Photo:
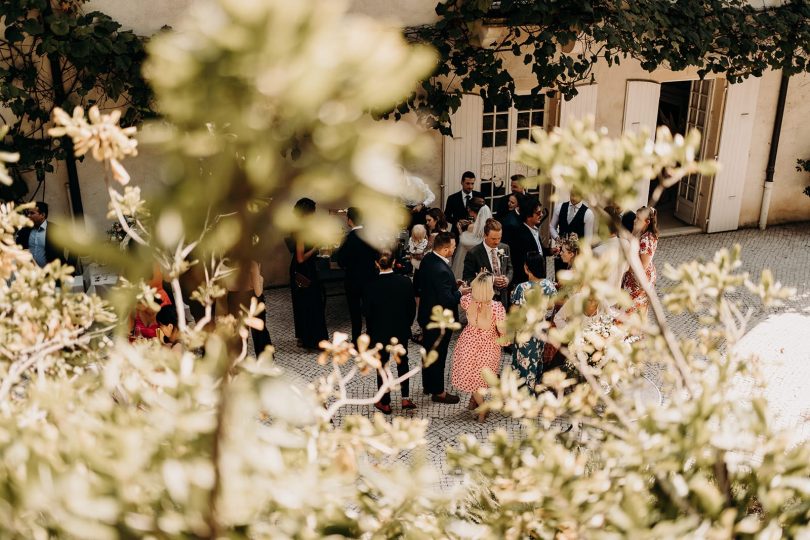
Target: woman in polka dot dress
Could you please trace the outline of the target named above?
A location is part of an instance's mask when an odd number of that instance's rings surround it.
[[[468,323],[457,341],[452,357],[452,385],[458,389],[471,394],[469,409],[475,409],[483,403],[483,397],[479,391],[487,386],[481,374],[483,369],[487,368],[498,374],[502,355],[502,346],[497,342],[502,334],[499,325],[505,320],[505,309],[500,302],[494,301],[493,275],[487,272],[482,272],[473,280],[470,293],[463,296],[460,301],[461,308],[466,311]],[[478,417],[479,421],[483,421],[486,415],[481,413]]]

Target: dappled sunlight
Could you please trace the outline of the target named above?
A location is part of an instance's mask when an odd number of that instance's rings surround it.
[[[735,350],[743,357],[755,357],[755,365],[764,382],[763,394],[768,401],[774,415],[773,428],[786,429],[793,431],[794,442],[806,441],[810,436],[810,395],[806,387],[810,371],[810,349],[807,345],[807,334],[810,329],[810,317],[807,313],[809,308],[805,307],[801,312],[774,313],[748,331],[738,344]],[[736,390],[743,392],[751,389],[754,382],[748,379],[738,381]]]

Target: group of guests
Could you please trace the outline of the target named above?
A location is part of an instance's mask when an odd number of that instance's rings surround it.
[[[436,403],[455,404],[461,399],[445,387],[445,373],[452,332],[429,327],[434,305],[452,311],[457,321],[461,310],[467,321],[451,355],[451,386],[470,395],[468,406],[483,421],[486,415],[477,413],[483,400],[481,390],[487,386],[481,374],[486,367],[497,374],[501,362],[504,339],[502,325],[510,305],[523,305],[529,291],[536,288],[547,296],[555,296],[556,308],[548,316],[557,326],[564,326],[571,313],[571,299],[556,298],[559,288],[554,276],[547,276],[547,257],[553,257],[555,272],[570,267],[578,253],[580,242],[594,243],[594,212],[575,194],[554,208],[548,225],[549,247],[544,244],[539,226],[549,217],[536,196],[524,192],[520,176],[512,177],[512,192],[504,198],[494,214],[474,188],[475,175],[465,172],[460,191],[449,196],[443,212],[439,207],[423,210],[424,224],[417,219],[412,225],[407,247],[414,273],[412,277],[394,271],[396,256],[391,250],[377,251],[364,241],[361,215],[353,207],[346,212],[350,231],[334,258],[345,271],[345,288],[352,329],[352,338],[355,342],[363,330],[363,319],[372,342],[386,344],[394,337],[405,347],[413,337],[411,329],[415,316],[424,348],[436,350],[436,359],[422,370],[422,389]],[[657,215],[654,207],[642,207],[635,213],[620,214],[617,208],[609,208],[611,236],[593,247],[597,257],[610,257],[616,264],[610,280],[627,291],[633,299],[633,310],[645,315],[649,299],[620,254],[623,248],[618,227],[625,226],[639,239],[639,254],[649,283],[654,284],[657,275],[652,261],[658,241]],[[314,262],[315,248],[290,239],[292,258],[290,272],[296,332],[300,346],[315,348],[320,340],[328,338],[324,315],[322,288],[313,286],[318,279]],[[559,355],[536,338],[509,346],[512,365],[532,391],[545,370],[560,364]],[[594,316],[611,308],[586,298],[586,316]],[[402,409],[415,409],[407,380],[402,386]],[[295,205],[299,213],[315,212],[315,202],[304,198]],[[385,414],[393,413],[389,393],[374,405]],[[409,370],[407,355],[396,366],[400,376]]]

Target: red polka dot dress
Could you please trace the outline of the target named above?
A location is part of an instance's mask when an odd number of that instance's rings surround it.
[[[488,329],[482,329],[472,324],[468,324],[459,337],[452,355],[452,373],[451,380],[454,387],[462,391],[471,393],[487,386],[481,374],[485,367],[498,374],[502,355],[502,347],[497,343],[500,336],[497,325],[505,319],[505,310],[501,302],[493,301],[489,305],[483,304],[482,309],[492,309],[492,320]],[[460,304],[465,311],[472,302],[471,294],[461,297]]]

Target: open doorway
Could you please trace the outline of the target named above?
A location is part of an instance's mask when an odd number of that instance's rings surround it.
[[[666,126],[674,134],[684,134],[695,127],[705,136],[700,153],[704,153],[712,113],[711,109],[714,89],[712,79],[663,83],[661,89],[657,120],[657,126]],[[657,205],[659,216],[659,228],[668,230],[700,226],[701,186],[703,179],[700,175],[691,175],[664,191]],[[654,179],[651,183],[650,194],[658,187],[660,179]]]
[[[685,134],[687,127],[689,101],[692,81],[678,81],[661,84],[660,98],[657,117],[657,126],[666,126],[672,134]],[[675,209],[677,200],[678,184],[665,189],[657,204],[659,228],[669,229],[691,224],[678,219],[675,215]],[[650,194],[654,192],[661,180],[657,178],[651,181]]]

